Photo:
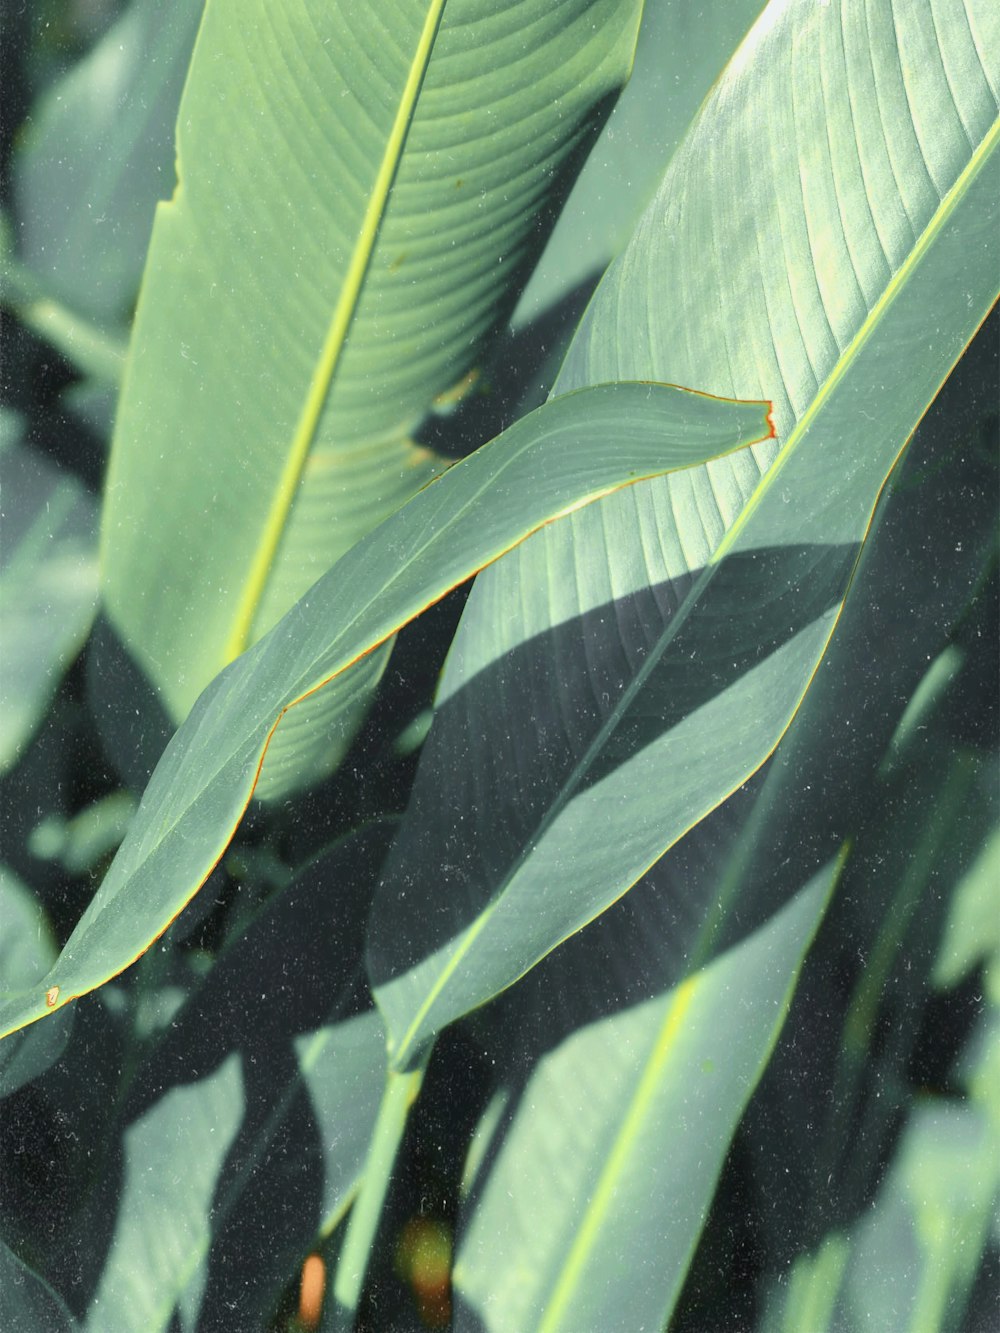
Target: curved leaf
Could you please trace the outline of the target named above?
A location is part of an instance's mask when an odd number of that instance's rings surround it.
[[[615,384],[571,394],[546,404],[442,476],[349,552],[273,630],[211,683],[169,745],[149,784],[135,820],[106,877],[53,968],[32,997],[0,1007],[0,1036],[36,1020],[101,984],[133,962],[185,907],[221,856],[250,800],[272,732],[289,709],[350,668],[432,603],[541,526],[625,484],[631,484],[667,468],[689,465],[771,434],[769,404],[726,402],[666,386]]]
[[[642,0],[527,0],[512,7],[479,0],[380,0],[360,10],[349,0],[294,0],[277,8],[262,0],[209,0],[177,123],[178,189],[157,214],[116,427],[103,526],[103,586],[110,617],[178,721],[217,672],[276,622],[334,561],[445,466],[413,437],[435,398],[465,376],[507,314],[579,157],[630,66]]]
[[[490,998],[625,892],[659,856],[735,790],[767,759],[794,715],[829,641],[884,481],[937,390],[997,296],[1000,267],[1000,118],[1000,16],[994,5],[947,0],[937,18],[922,0],[821,5],[797,0],[767,8],[704,107],[630,244],[598,290],[570,351],[557,388],[620,375],[692,380],[727,393],[774,393],[781,451],[771,445],[624,493],[538,537],[475,584],[454,644],[412,801],[373,918],[369,968],[402,1065],[442,1026]]]

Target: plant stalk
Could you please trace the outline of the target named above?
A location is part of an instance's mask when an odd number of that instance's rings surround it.
[[[358,1309],[372,1249],[409,1112],[419,1093],[427,1062],[426,1057],[417,1069],[405,1072],[390,1071],[376,1121],[359,1194],[351,1210],[346,1235],[338,1264],[333,1294],[336,1305],[334,1326],[338,1331],[351,1329]]]

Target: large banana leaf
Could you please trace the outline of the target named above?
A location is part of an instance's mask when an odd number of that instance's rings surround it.
[[[108,980],[136,959],[182,910],[219,860],[251,798],[271,736],[288,710],[351,668],[432,603],[542,525],[608,493],[615,486],[636,483],[665,468],[688,466],[770,435],[769,404],[728,402],[665,386],[614,384],[554,399],[447,472],[351,550],[274,629],[212,682],[166,749],[112,867],[45,981],[0,1008],[0,1036],[28,1024]]]
[[[524,1090],[501,1149],[486,1176],[462,1236],[455,1273],[460,1300],[457,1328],[502,1333],[547,1333],[663,1327],[678,1294],[733,1133],[782,1027],[801,961],[829,900],[837,864],[822,873],[758,933],[666,993],[582,1028],[540,1061]]]
[[[178,721],[221,668],[270,627],[342,553],[439,471],[444,463],[413,438],[435,398],[466,376],[511,308],[574,170],[631,63],[642,0],[533,0],[510,7],[485,0],[379,0],[360,9],[348,0],[295,0],[277,7],[262,0],[209,0],[178,117],[178,191],[157,213],[116,428],[103,525],[105,598],[112,621]],[[326,717],[279,742],[333,759]],[[326,706],[357,718],[362,699],[341,701],[331,690]]]
[[[995,300],[1000,277],[1000,119],[1000,10],[982,0],[861,4],[794,1],[767,8],[710,96],[625,253],[598,289],[556,387],[633,374],[703,384],[723,393],[773,394],[781,448],[769,444],[683,476],[634,489],[537,537],[475,584],[453,647],[417,783],[373,918],[369,967],[402,1065],[442,1026],[497,993],[628,889],[663,852],[743,783],[768,757],[794,715],[828,643],[884,481],[946,375]]]

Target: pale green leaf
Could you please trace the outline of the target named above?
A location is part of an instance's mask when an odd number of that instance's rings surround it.
[[[216,673],[278,620],[343,553],[445,466],[414,438],[436,397],[460,382],[501,327],[553,220],[558,202],[631,63],[642,0],[527,0],[512,7],[485,0],[378,0],[360,9],[350,0],[209,0],[178,119],[178,188],[157,213],[118,414],[103,523],[103,577],[107,612],[177,722]],[[284,789],[313,763],[320,773],[341,755],[385,662],[385,651],[369,663],[370,679],[344,702],[335,688],[300,714],[308,723],[279,737],[270,764],[288,760],[288,771],[266,774],[267,790]],[[342,735],[328,734],[337,713]]]
[[[156,1333],[168,1328],[178,1296],[193,1278],[210,1241],[213,1199],[221,1166],[240,1125],[244,1107],[239,1057],[234,1054],[210,1076],[172,1089],[144,1115],[130,1125],[124,1136],[124,1184],[111,1249],[87,1315],[86,1328],[91,1332]]]
[[[634,67],[628,83],[572,189],[550,239],[515,311],[514,323],[519,326],[589,277],[602,271],[624,247],[641,212],[659,184],[663,172],[708,91],[762,7],[761,0],[710,0],[696,6],[685,0],[651,0],[644,7]]]
[[[979,1108],[937,1102],[918,1106],[911,1117],[888,1174],[869,1212],[847,1235],[832,1235],[818,1252],[797,1261],[785,1295],[776,1290],[762,1328],[768,1333],[866,1333],[889,1328],[900,1333],[958,1333],[963,1328],[962,1315],[1000,1197],[1000,1141],[988,1118]]]

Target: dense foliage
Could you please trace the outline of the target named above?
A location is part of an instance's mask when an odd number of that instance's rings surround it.
[[[998,809],[997,298],[1000,291],[1000,9],[985,0],[657,0],[255,0],[49,0],[6,16],[3,230],[0,864],[0,1328],[14,1333],[455,1329],[463,1333],[946,1332],[990,1327],[1000,1266],[1000,813]]]

